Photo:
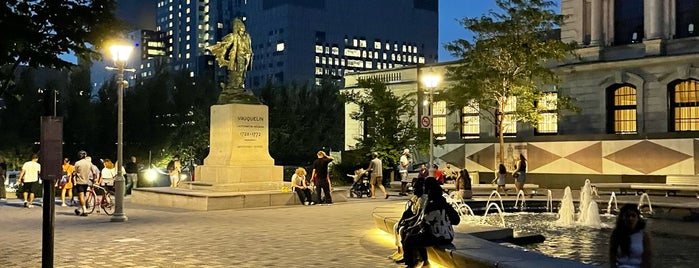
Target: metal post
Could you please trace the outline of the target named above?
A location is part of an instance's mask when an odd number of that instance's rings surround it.
[[[123,205],[125,190],[125,184],[124,175],[122,171],[123,161],[123,101],[124,81],[125,61],[117,61],[118,74],[117,78],[118,88],[118,119],[117,134],[118,138],[117,143],[117,175],[114,182],[115,190],[115,212],[109,221],[116,222],[124,222],[128,220],[127,216],[123,211]]]
[[[434,143],[433,130],[434,126],[433,113],[433,92],[434,88],[430,87],[429,89],[428,87],[429,92],[428,96],[429,102],[429,115],[430,119],[429,138],[430,139],[429,144],[429,166],[428,170],[431,177],[434,177],[435,173],[435,169],[433,168],[434,160]]]

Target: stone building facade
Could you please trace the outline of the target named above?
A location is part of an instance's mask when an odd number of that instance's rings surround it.
[[[561,116],[548,116],[537,126],[513,121],[512,132],[506,135],[506,164],[510,169],[515,156],[521,153],[528,157],[529,167],[528,183],[536,183],[545,187],[580,186],[585,178],[600,182],[664,182],[665,176],[672,174],[699,175],[699,77],[699,30],[694,28],[699,21],[699,1],[681,0],[561,0],[561,13],[569,16],[566,24],[561,27],[561,40],[576,43],[581,47],[576,51],[580,57],[552,67],[562,80],[560,87],[549,89],[575,98],[579,113],[566,112]],[[444,144],[434,149],[439,161],[452,163],[480,173],[481,181],[488,181],[497,166],[497,153],[499,149],[493,124],[475,118],[466,110],[449,112],[445,117]],[[448,63],[405,69],[387,70],[369,73],[359,73],[354,76],[382,75],[394,72],[412,73],[388,84],[398,91],[421,91],[418,77],[427,70],[440,73]],[[353,136],[360,132],[351,129],[352,121],[347,121],[346,141],[350,144]],[[354,79],[348,75],[345,85],[350,89]],[[415,107],[417,119],[422,107]],[[447,87],[449,82],[445,81],[440,87]]]

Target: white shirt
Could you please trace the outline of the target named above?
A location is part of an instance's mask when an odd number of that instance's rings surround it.
[[[400,163],[399,172],[403,173],[407,173],[408,172],[407,167],[409,164],[410,163],[407,156],[406,155],[402,155],[400,158]]]
[[[28,161],[23,164],[22,169],[24,172],[23,178],[23,182],[34,182],[38,181],[39,177],[39,174],[41,170],[41,166],[39,163],[32,161]]]

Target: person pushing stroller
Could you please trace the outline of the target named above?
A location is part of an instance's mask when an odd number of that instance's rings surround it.
[[[353,183],[350,190],[350,197],[354,196],[357,197],[361,197],[365,194],[367,197],[371,196],[371,188],[369,182],[369,172],[362,168],[358,168],[354,173],[354,175],[347,175],[353,179]]]

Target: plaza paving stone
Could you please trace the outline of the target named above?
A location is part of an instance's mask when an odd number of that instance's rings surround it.
[[[74,207],[64,207],[56,206],[54,267],[401,267],[386,258],[393,250],[389,241],[381,238],[383,234],[375,230],[371,212],[374,207],[393,202],[404,202],[404,198],[381,199],[371,200],[366,198],[328,206],[291,206],[203,212],[131,204],[127,196],[124,210],[129,219],[126,223],[109,222],[110,217],[103,214],[93,214],[87,217],[78,217],[73,213]],[[0,205],[0,267],[41,267],[41,247],[42,209],[39,205],[30,209],[24,208],[19,200],[14,199]]]

